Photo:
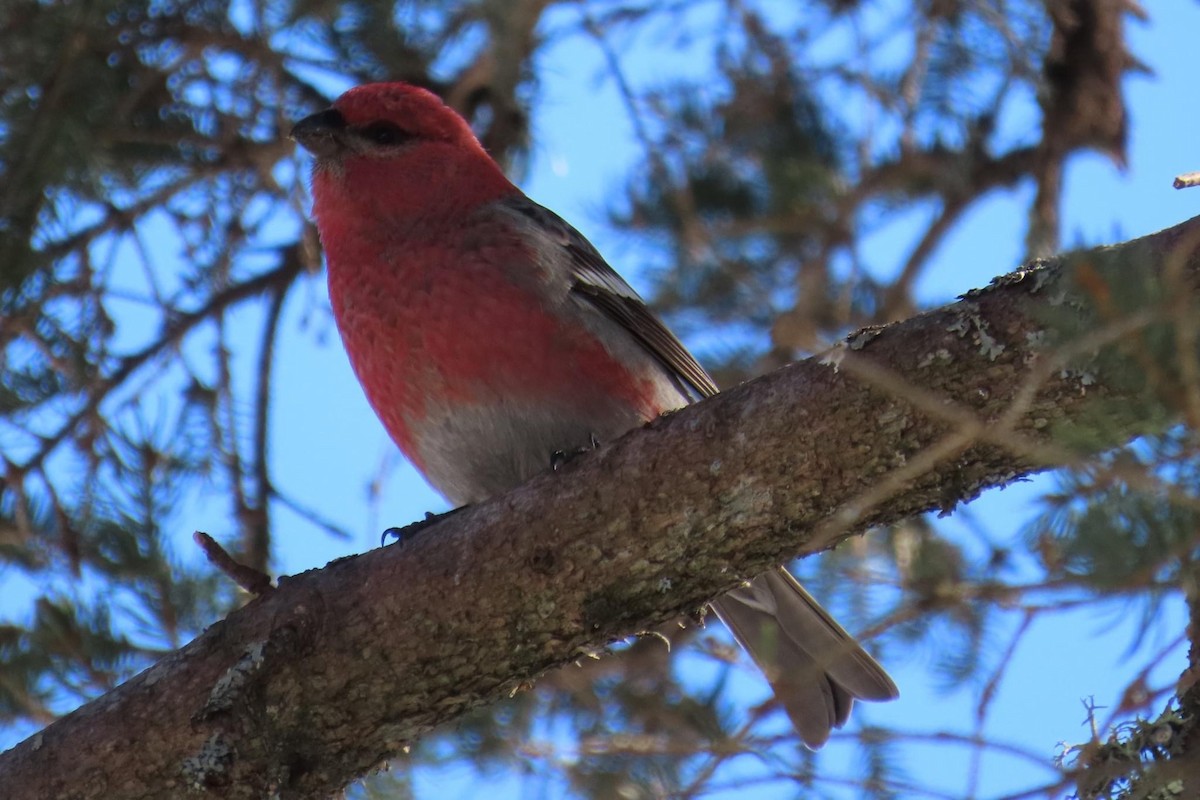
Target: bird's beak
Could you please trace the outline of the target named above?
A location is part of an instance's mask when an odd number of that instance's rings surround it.
[[[332,108],[324,111],[305,117],[294,125],[290,133],[290,138],[294,140],[317,158],[329,158],[338,154],[344,148],[343,135],[347,124],[341,113]]]

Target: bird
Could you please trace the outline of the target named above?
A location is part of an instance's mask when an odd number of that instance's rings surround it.
[[[558,215],[527,197],[482,147],[467,121],[431,91],[401,82],[363,84],[346,91],[326,109],[297,121],[290,137],[312,155],[312,210],[325,256],[331,307],[349,360],[371,406],[396,445],[434,488],[455,506],[476,503],[510,491],[550,466],[555,454],[573,453],[613,439],[668,412],[718,393],[717,385],[696,359],[587,239]],[[896,685],[881,667],[783,567],[766,572],[711,602],[711,608],[762,671],[804,744],[815,750],[848,720],[855,700],[884,701],[898,697]]]

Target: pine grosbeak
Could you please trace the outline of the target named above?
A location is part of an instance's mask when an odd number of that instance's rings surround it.
[[[328,109],[297,122],[291,136],[315,156],[312,185],[316,221],[327,259],[330,299],[345,348],[368,399],[396,444],[435,488],[457,505],[477,502],[512,489],[549,466],[553,455],[612,440],[661,414],[718,391],[710,376],[585,238],[555,214],[527,198],[484,151],[465,121],[431,93],[399,82],[364,85],[346,92]],[[854,699],[885,700],[898,696],[889,676],[785,570],[778,568],[714,601],[713,608],[762,669],[806,744],[818,748],[849,715]]]

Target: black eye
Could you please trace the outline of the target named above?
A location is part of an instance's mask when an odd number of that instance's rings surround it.
[[[392,123],[384,121],[376,121],[360,129],[360,135],[367,140],[377,145],[386,146],[399,144],[411,138],[411,135],[407,133]]]

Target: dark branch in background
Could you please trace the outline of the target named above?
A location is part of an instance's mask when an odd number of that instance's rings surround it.
[[[82,406],[53,434],[45,438],[34,455],[18,467],[19,471],[26,472],[39,468],[44,460],[66,439],[75,433],[77,426],[97,413],[102,402],[117,388],[121,386],[139,369],[171,347],[177,345],[187,333],[203,323],[213,321],[218,315],[234,305],[276,287],[289,285],[299,274],[299,260],[284,257],[278,267],[248,280],[230,286],[214,295],[199,309],[179,314],[168,322],[161,336],[155,341],[136,352],[122,358],[119,364],[111,373],[87,386],[87,398]]]
[[[1136,63],[1126,49],[1123,28],[1125,15],[1132,13],[1145,17],[1130,0],[1063,0],[1046,4],[1053,27],[1051,43],[1043,65],[1044,92],[1041,98],[1043,135],[1038,147],[1037,195],[1030,211],[1026,253],[1029,258],[1049,255],[1059,249],[1061,190],[1066,157],[1079,148],[1092,148],[1110,157],[1122,169],[1126,162],[1127,114],[1120,81]]]
[[[447,103],[462,112],[469,119],[475,119],[480,109],[486,107],[490,118],[487,127],[480,132],[481,142],[489,152],[504,157],[528,148],[528,121],[523,105],[518,99],[518,89],[527,77],[528,60],[538,44],[535,32],[542,13],[553,0],[511,0],[506,3],[483,7],[485,22],[489,31],[489,42],[472,64],[461,70],[444,94]]]
[[[789,37],[749,5],[737,4],[723,21],[729,37],[716,32],[719,75],[732,99],[710,101],[668,88],[650,96],[661,118],[656,141],[642,141],[644,165],[633,184],[632,212],[613,212],[628,227],[671,242],[660,271],[659,307],[690,321],[700,309],[717,325],[726,323],[771,335],[772,352],[751,359],[735,351],[716,370],[725,378],[746,377],[759,367],[783,363],[856,326],[887,323],[913,313],[912,288],[957,220],[990,191],[1032,178],[1042,189],[1030,213],[1031,254],[1056,250],[1062,163],[1082,149],[1097,148],[1119,160],[1124,149],[1125,111],[1120,82],[1136,66],[1123,42],[1124,0],[1071,1],[1013,11],[1012,21],[987,14],[976,4],[933,4],[916,15],[914,28],[871,33],[850,25],[858,55],[833,61],[814,59],[803,44],[822,33],[819,22],[804,36]],[[854,243],[870,227],[921,201],[941,207],[906,258],[860,265]],[[1014,94],[1035,90],[1044,109],[1042,139],[1033,143],[1002,134]],[[914,55],[901,73],[878,69],[878,39],[898,35],[911,40]],[[867,97],[872,109],[865,122],[843,120],[839,109],[819,100],[840,86]],[[608,33],[631,27],[616,11],[598,21],[586,15],[584,29],[605,48]],[[609,68],[639,131],[633,95],[607,47]],[[984,97],[966,76],[982,69],[1000,78]],[[860,274],[848,279],[834,268],[848,257]],[[898,273],[899,279],[878,282],[871,276]],[[779,139],[792,145],[791,156],[778,147]],[[762,309],[781,304],[789,305],[768,315]],[[834,13],[830,28],[845,19]]]
[[[920,238],[905,262],[897,278],[886,291],[880,316],[881,320],[892,320],[905,318],[917,310],[913,306],[912,289],[927,261],[945,236],[969,208],[969,201],[964,198],[945,198],[942,209]]]
[[[237,525],[240,540],[247,543],[254,538],[256,515],[246,500],[247,491],[246,470],[242,450],[242,437],[239,422],[241,416],[236,401],[230,364],[232,357],[226,325],[226,315],[224,310],[215,316],[216,340],[213,357],[216,367],[216,377],[212,413],[215,455],[220,461],[220,465],[227,476],[230,509]]]
[[[244,550],[251,565],[261,571],[268,571],[270,562],[270,524],[269,503],[273,489],[269,472],[268,452],[269,440],[269,415],[271,396],[271,380],[282,309],[288,293],[288,285],[273,289],[263,325],[258,367],[258,392],[255,400],[254,439],[251,456],[254,475],[253,498],[247,511],[253,511],[253,519],[245,521],[245,535]]]
[[[883,329],[864,331],[823,359],[799,363],[671,415],[504,497],[454,515],[411,541],[290,578],[150,670],[0,757],[0,780],[13,800],[63,796],[117,800],[158,797],[182,787],[213,790],[228,798],[326,797],[434,727],[518,690],[538,674],[678,614],[691,612],[738,581],[798,553],[812,553],[846,537],[932,509],[945,509],[1055,463],[1068,463],[1171,424],[1144,381],[1128,381],[1126,344],[1171,319],[1173,298],[1150,297],[1146,305],[1105,316],[1097,291],[1132,276],[1166,276],[1175,260],[1195,310],[1200,282],[1200,218],[1142,240],[1033,265],[953,304]],[[1063,436],[1082,443],[1079,451],[1062,448]]]

